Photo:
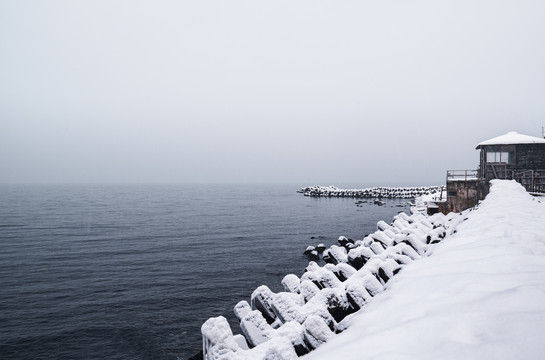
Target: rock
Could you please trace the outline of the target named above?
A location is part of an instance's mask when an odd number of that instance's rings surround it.
[[[312,260],[319,260],[320,258],[320,257],[319,253],[315,250],[311,251],[308,255],[309,259]]]
[[[312,251],[315,251],[315,247],[313,246],[308,246],[304,252],[305,255],[309,255]]]
[[[195,355],[188,359],[189,360],[203,360],[203,352],[202,350],[200,351]]]

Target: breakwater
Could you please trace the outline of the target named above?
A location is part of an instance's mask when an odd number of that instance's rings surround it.
[[[412,187],[375,187],[359,189],[344,189],[333,186],[312,186],[308,187],[305,187],[298,191],[306,196],[317,197],[338,197],[361,198],[413,198],[428,194],[433,194],[445,191],[446,187],[442,186]]]
[[[340,245],[333,245],[326,249],[319,245],[308,253],[317,261],[310,261],[303,275],[287,274],[281,282],[285,291],[274,293],[265,285],[258,287],[251,295],[249,301],[243,300],[235,305],[234,312],[240,322],[241,334],[234,335],[226,319],[222,316],[208,319],[202,326],[204,360],[223,359],[295,359],[313,350],[347,328],[350,316],[371,302],[375,296],[385,290],[388,281],[407,265],[427,254],[430,248],[455,230],[456,226],[466,218],[461,214],[438,214],[428,217],[418,212],[409,216],[401,211],[390,224],[383,221],[377,222],[377,231],[357,241],[341,236],[338,241]]]

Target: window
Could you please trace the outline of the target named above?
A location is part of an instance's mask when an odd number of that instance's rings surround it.
[[[490,151],[486,153],[486,162],[489,163],[500,163],[513,164],[514,162],[514,151]]]

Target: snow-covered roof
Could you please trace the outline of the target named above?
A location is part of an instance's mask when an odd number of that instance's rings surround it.
[[[503,145],[522,144],[526,144],[541,143],[545,144],[545,139],[526,135],[520,134],[516,132],[512,131],[505,134],[482,142],[477,145],[477,149],[483,146],[490,145]]]

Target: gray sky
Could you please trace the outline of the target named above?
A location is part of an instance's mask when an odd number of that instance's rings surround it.
[[[478,165],[477,143],[512,130],[538,137],[545,122],[545,1],[293,1],[150,1],[0,0],[0,183],[163,182],[296,182],[302,185],[356,183],[371,185],[422,185],[443,183],[446,169],[473,169]]]

